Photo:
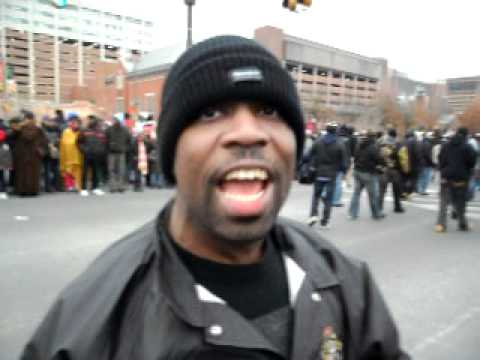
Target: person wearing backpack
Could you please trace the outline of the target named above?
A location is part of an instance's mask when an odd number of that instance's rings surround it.
[[[310,156],[310,163],[315,174],[310,216],[307,222],[309,226],[313,226],[319,221],[318,214],[318,203],[322,197],[324,204],[323,215],[320,224],[322,228],[328,228],[328,224],[330,217],[333,197],[335,189],[336,178],[338,171],[346,172],[346,154],[344,145],[338,139],[336,134],[338,125],[335,123],[328,123],[326,129],[326,135],[317,138],[311,149]],[[323,199],[322,194],[325,190],[326,195]]]
[[[401,174],[402,190],[402,199],[408,199],[416,189],[416,187],[418,176],[422,167],[422,162],[420,154],[420,146],[413,131],[411,129],[406,133],[404,142],[401,145],[398,151]]]
[[[397,138],[397,132],[394,128],[387,130],[387,135],[381,139],[379,143],[380,151],[385,163],[385,171],[380,177],[380,185],[379,208],[382,213],[385,195],[385,194],[389,184],[392,184],[392,189],[394,201],[394,213],[402,213],[405,211],[403,206],[401,204],[401,184],[400,165],[398,151],[400,145],[396,138]]]
[[[446,231],[447,227],[447,209],[449,202],[453,205],[456,216],[458,220],[458,230],[468,232],[469,228],[465,214],[469,181],[472,175],[476,160],[476,155],[475,151],[471,145],[467,143],[468,131],[465,127],[460,127],[452,138],[441,148],[439,156],[439,169],[441,177],[440,184],[440,204],[437,224],[435,228],[436,232],[442,233]]]
[[[367,190],[372,218],[376,220],[384,219],[385,215],[379,208],[378,183],[377,181],[379,170],[385,166],[384,160],[380,153],[379,149],[376,142],[376,133],[370,130],[363,132],[354,155],[354,191],[350,202],[349,213],[349,219],[354,220],[358,219],[360,204],[360,198],[363,188]]]
[[[420,143],[420,155],[422,160],[423,166],[420,171],[417,183],[417,190],[418,194],[423,195],[428,195],[427,190],[428,186],[432,179],[434,164],[432,155],[433,145],[433,133],[426,133]]]
[[[345,172],[340,171],[337,173],[336,180],[334,195],[332,202],[332,206],[337,207],[342,207],[345,205],[341,202],[343,190],[343,181],[345,177],[351,166],[352,161],[351,142],[352,141],[348,133],[348,129],[346,125],[342,125],[339,129],[338,134],[338,139],[343,145],[345,149],[346,158]]]

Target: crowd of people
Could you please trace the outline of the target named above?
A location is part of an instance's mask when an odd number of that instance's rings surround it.
[[[439,130],[424,132],[419,136],[413,131],[407,131],[404,138],[400,138],[394,128],[390,128],[385,132],[363,131],[358,134],[352,126],[330,123],[317,136],[308,127],[304,155],[298,171],[299,182],[313,183],[313,192],[308,223],[311,227],[317,223],[324,228],[329,227],[332,208],[346,206],[341,201],[344,186],[354,187],[348,211],[348,219],[355,220],[359,215],[361,193],[366,189],[372,218],[379,221],[385,217],[384,201],[388,186],[391,185],[393,197],[393,212],[402,214],[405,210],[401,202],[409,199],[413,193],[428,195],[427,189],[435,173],[439,173],[440,185],[440,201],[436,231],[445,233],[447,226],[447,206],[453,204],[452,217],[459,220],[459,230],[469,230],[465,214],[466,202],[474,197],[475,190],[480,189],[480,133],[470,136],[467,129],[459,128],[457,132],[446,133]],[[31,111],[23,111],[7,123],[0,118],[0,200],[8,199],[9,193],[21,196],[35,196],[42,192],[76,192],[83,196],[93,195],[102,196],[105,190],[122,193],[132,185],[134,191],[142,191],[144,186],[160,188],[167,186],[159,168],[155,131],[140,131],[136,135],[116,117],[107,122],[93,115],[83,119],[72,113],[66,118],[61,110],[57,110],[55,117],[43,117],[39,122]],[[319,217],[319,201],[323,201],[323,215]]]
[[[439,213],[435,230],[439,232],[445,232],[447,228],[447,205],[452,204],[452,218],[458,219],[458,230],[469,231],[469,226],[465,215],[466,203],[475,197],[475,191],[480,189],[480,134],[470,134],[466,128],[461,127],[455,132],[445,132],[438,129],[418,134],[414,131],[407,131],[403,139],[398,136],[396,129],[390,128],[385,132],[364,131],[356,133],[354,127],[329,122],[324,131],[315,136],[313,131],[309,135],[299,170],[299,182],[313,183],[313,191],[310,214],[307,222],[311,227],[318,223],[325,229],[329,226],[332,207],[345,206],[341,201],[342,187],[346,184],[351,187],[353,178],[353,191],[348,211],[348,219],[355,220],[359,215],[360,194],[366,189],[372,218],[379,221],[385,217],[384,202],[387,189],[390,183],[393,195],[393,212],[398,213],[406,212],[401,201],[409,200],[414,192],[424,196],[429,195],[427,188],[432,182],[434,174],[438,173],[440,188]],[[318,217],[319,200],[323,200],[323,216]]]
[[[7,200],[10,194],[21,196],[35,196],[43,192],[75,192],[83,196],[93,195],[101,196],[105,194],[104,189],[108,189],[112,193],[126,191],[131,183],[135,191],[142,191],[145,186],[157,188],[166,186],[158,167],[155,132],[142,130],[135,134],[129,127],[125,126],[115,117],[108,122],[90,114],[85,120],[76,114],[69,114],[66,118],[61,110],[57,110],[54,117],[45,116],[40,121],[31,111],[22,111],[20,115],[6,121],[0,118],[0,200]]]

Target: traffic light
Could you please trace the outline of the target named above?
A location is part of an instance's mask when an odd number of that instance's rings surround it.
[[[295,11],[298,4],[309,7],[310,6],[311,6],[313,0],[283,0],[283,7],[287,8],[291,11]]]

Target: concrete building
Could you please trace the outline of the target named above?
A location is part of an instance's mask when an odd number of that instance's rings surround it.
[[[75,93],[84,93],[89,83],[96,81],[98,64],[103,63],[127,62],[133,61],[142,53],[152,49],[153,22],[151,21],[105,11],[82,5],[81,0],[0,0],[0,56],[4,59],[16,85],[16,97],[20,100],[31,102],[46,101],[56,104],[72,101]]]
[[[281,29],[267,26],[255,30],[255,39],[275,54],[290,73],[296,83],[306,114],[313,112],[317,106],[332,108],[338,115],[345,115],[354,118],[376,103],[378,95],[382,90],[382,81],[388,77],[387,64],[386,60],[371,58],[306,40],[285,35]],[[136,109],[140,112],[146,112],[153,113],[154,117],[158,116],[163,84],[165,80],[171,65],[185,48],[177,46],[158,50],[145,55],[142,59],[127,76],[127,100],[129,108]]]
[[[333,109],[337,114],[354,117],[359,115],[371,106],[375,104],[388,76],[388,70],[387,61],[383,59],[372,58],[318,43],[285,34],[282,29],[267,26],[255,30],[255,39],[273,52],[280,60],[291,74],[296,83],[304,108],[306,112],[314,112],[316,107],[321,106]]]
[[[476,77],[453,78],[447,79],[446,83],[447,85],[447,96],[448,102],[450,107],[456,115],[462,114],[467,108],[476,98],[480,96],[480,76],[474,76]]]

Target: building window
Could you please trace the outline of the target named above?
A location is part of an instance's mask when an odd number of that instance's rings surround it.
[[[125,111],[124,108],[124,98],[122,97],[117,97],[116,100],[116,112],[119,113],[123,113]]]
[[[139,97],[135,97],[133,102],[133,106],[135,106],[139,111],[143,111],[143,104],[141,103],[141,99]]]
[[[155,111],[155,94],[153,93],[148,93],[146,94],[145,95],[145,111],[153,114]]]

